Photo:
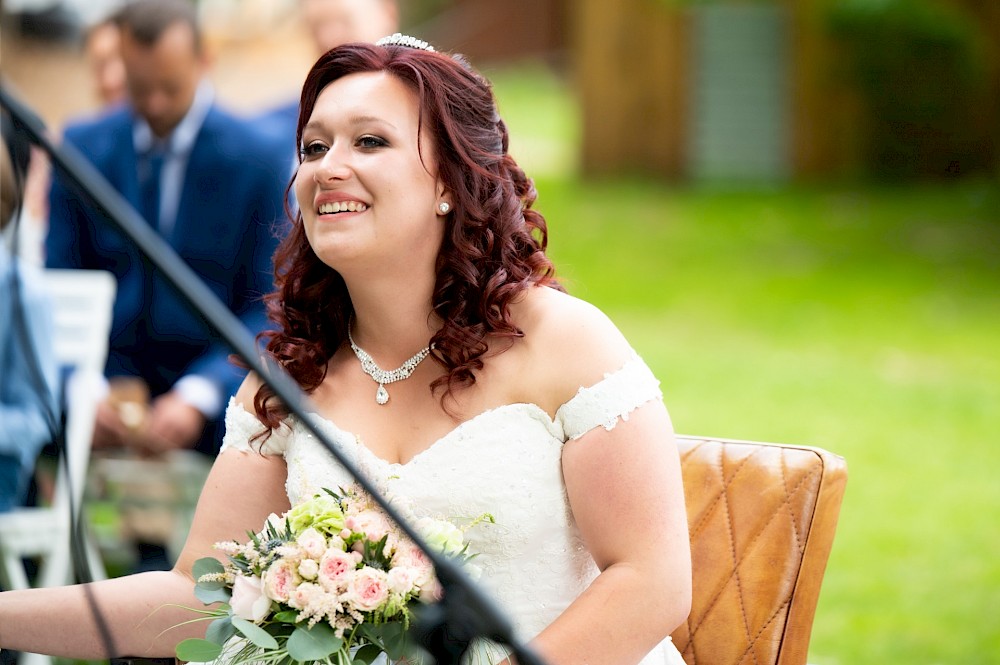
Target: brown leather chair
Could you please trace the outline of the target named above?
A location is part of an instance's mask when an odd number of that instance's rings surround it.
[[[834,534],[847,477],[844,459],[819,448],[678,436],[689,524],[693,567],[693,604],[687,623],[674,632],[673,639],[688,665],[804,665],[819,592]]]

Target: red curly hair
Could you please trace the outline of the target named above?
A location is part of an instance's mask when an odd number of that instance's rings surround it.
[[[430,385],[432,392],[443,388],[442,401],[455,390],[475,384],[490,337],[518,338],[524,335],[511,321],[509,306],[518,295],[537,284],[561,289],[546,253],[547,229],[543,216],[531,208],[537,197],[536,188],[508,153],[508,131],[500,118],[489,82],[470,67],[464,58],[410,47],[349,44],[336,47],[317,60],[303,85],[296,139],[298,144],[321,90],[333,81],[353,73],[382,72],[392,74],[414,91],[419,100],[419,129],[426,129],[439,159],[439,177],[452,196],[454,205],[437,259],[433,306],[444,325],[432,338],[432,357],[448,371]],[[307,241],[299,211],[290,232],[275,252],[275,291],[266,297],[269,318],[278,325],[276,331],[264,333],[267,351],[310,394],[325,379],[328,361],[345,340],[354,309],[342,276],[319,259]],[[265,383],[253,400],[258,418],[273,430],[288,413]]]

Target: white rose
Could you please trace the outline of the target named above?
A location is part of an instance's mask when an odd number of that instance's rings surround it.
[[[319,571],[319,563],[313,559],[305,559],[299,563],[298,570],[299,574],[305,579],[309,580],[313,580],[316,578]]]
[[[230,604],[234,614],[240,618],[258,623],[264,619],[269,612],[271,602],[269,598],[264,595],[262,581],[258,576],[250,576],[236,575]]]

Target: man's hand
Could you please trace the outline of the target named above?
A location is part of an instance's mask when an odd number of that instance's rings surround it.
[[[106,400],[98,404],[96,415],[93,443],[93,448],[120,448],[126,446],[131,437],[131,432],[124,422],[118,410]]]
[[[192,448],[201,436],[207,421],[200,411],[181,399],[173,390],[153,399],[145,425],[138,437],[140,447],[154,453],[166,452],[173,449]]]

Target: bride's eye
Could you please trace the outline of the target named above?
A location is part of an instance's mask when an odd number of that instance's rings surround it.
[[[380,137],[372,135],[363,135],[357,139],[357,146],[363,149],[373,149],[388,146],[388,142],[384,139]]]
[[[317,140],[301,147],[299,152],[302,158],[305,159],[313,158],[321,156],[327,151],[327,147],[322,143]]]

